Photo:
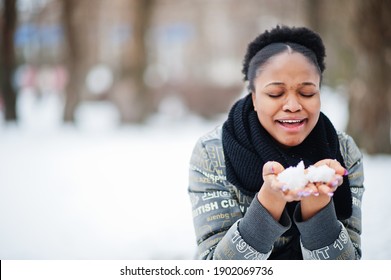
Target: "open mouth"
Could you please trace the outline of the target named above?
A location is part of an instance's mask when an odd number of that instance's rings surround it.
[[[288,120],[288,119],[286,120],[277,120],[278,123],[283,126],[287,128],[294,128],[299,127],[305,123],[306,119]]]

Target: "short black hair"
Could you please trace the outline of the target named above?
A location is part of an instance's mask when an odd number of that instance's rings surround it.
[[[244,75],[244,80],[249,82],[249,89],[254,90],[253,81],[260,66],[266,62],[269,58],[286,50],[290,47],[293,51],[301,53],[313,63],[319,71],[320,77],[325,69],[325,64],[324,60],[325,56],[325,48],[321,37],[315,32],[305,27],[296,27],[280,26],[278,25],[274,28],[266,31],[256,37],[253,41],[248,44],[247,51],[244,58],[242,72]]]

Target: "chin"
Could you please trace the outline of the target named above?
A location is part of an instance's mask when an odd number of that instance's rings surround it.
[[[292,139],[290,140],[284,139],[284,141],[279,141],[280,143],[281,144],[286,147],[293,147],[301,144],[304,140],[305,139]]]

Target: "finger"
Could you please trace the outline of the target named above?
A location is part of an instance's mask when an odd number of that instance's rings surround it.
[[[341,184],[342,186],[343,181],[343,177],[340,175],[335,175],[332,181],[330,181],[327,185],[333,190],[331,191],[335,191]]]
[[[285,195],[289,190],[289,189],[284,183],[279,181],[276,179],[275,179],[271,181],[271,188],[276,191],[280,191],[284,193]]]
[[[345,175],[346,171],[347,172],[345,168],[336,160],[331,160],[329,163],[329,167],[335,170],[337,174],[343,176],[341,175]]]
[[[298,191],[295,191],[289,190],[284,193],[283,192],[284,199],[285,201],[290,202],[294,201],[298,201],[302,199],[302,195],[299,194]]]
[[[299,198],[304,198],[312,195],[316,196],[320,195],[319,194],[317,187],[314,184],[310,183],[311,184],[306,184],[308,185],[304,188],[296,192],[296,196]]]
[[[318,162],[313,165],[315,166],[319,166],[326,165],[331,168],[335,170],[336,174],[343,175],[347,175],[347,170],[343,167],[342,166],[337,160],[333,159],[323,159],[325,160],[318,161]]]
[[[306,189],[309,193],[310,191],[310,194],[315,196],[319,196],[319,192],[318,189],[314,183],[309,183],[308,185],[307,183]]]
[[[318,190],[320,194],[327,195],[330,197],[332,197],[334,194],[335,189],[333,190],[334,189],[325,184],[321,184],[318,186]]]
[[[263,176],[272,175],[276,175],[283,171],[284,169],[284,167],[279,163],[275,161],[269,161],[265,163],[263,167],[263,171],[262,172]]]
[[[289,193],[290,197],[292,198],[292,200],[298,201],[302,199],[303,198],[310,196],[312,194],[312,190],[311,190],[307,188],[303,188],[305,189],[294,190]]]

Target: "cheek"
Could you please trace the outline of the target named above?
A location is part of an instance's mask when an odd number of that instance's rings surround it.
[[[274,100],[272,100],[265,98],[261,98],[257,100],[257,107],[259,114],[265,117],[270,117],[274,115],[280,110],[281,106],[279,103]]]
[[[265,106],[260,107],[260,108],[257,112],[258,118],[261,124],[266,128],[272,124],[273,122],[273,116],[275,115],[275,111],[272,107],[265,104],[264,104]]]
[[[310,117],[310,123],[311,131],[318,121],[320,114],[320,108],[321,110],[320,102],[314,102],[311,106],[307,107],[309,108],[307,111]]]
[[[279,111],[279,106],[275,101],[265,98],[259,97],[259,96],[253,100],[260,123],[265,127],[266,127],[272,123],[274,115]]]
[[[321,107],[320,100],[312,100],[314,101],[308,103],[306,107],[308,112],[311,114],[315,115],[319,115]]]

